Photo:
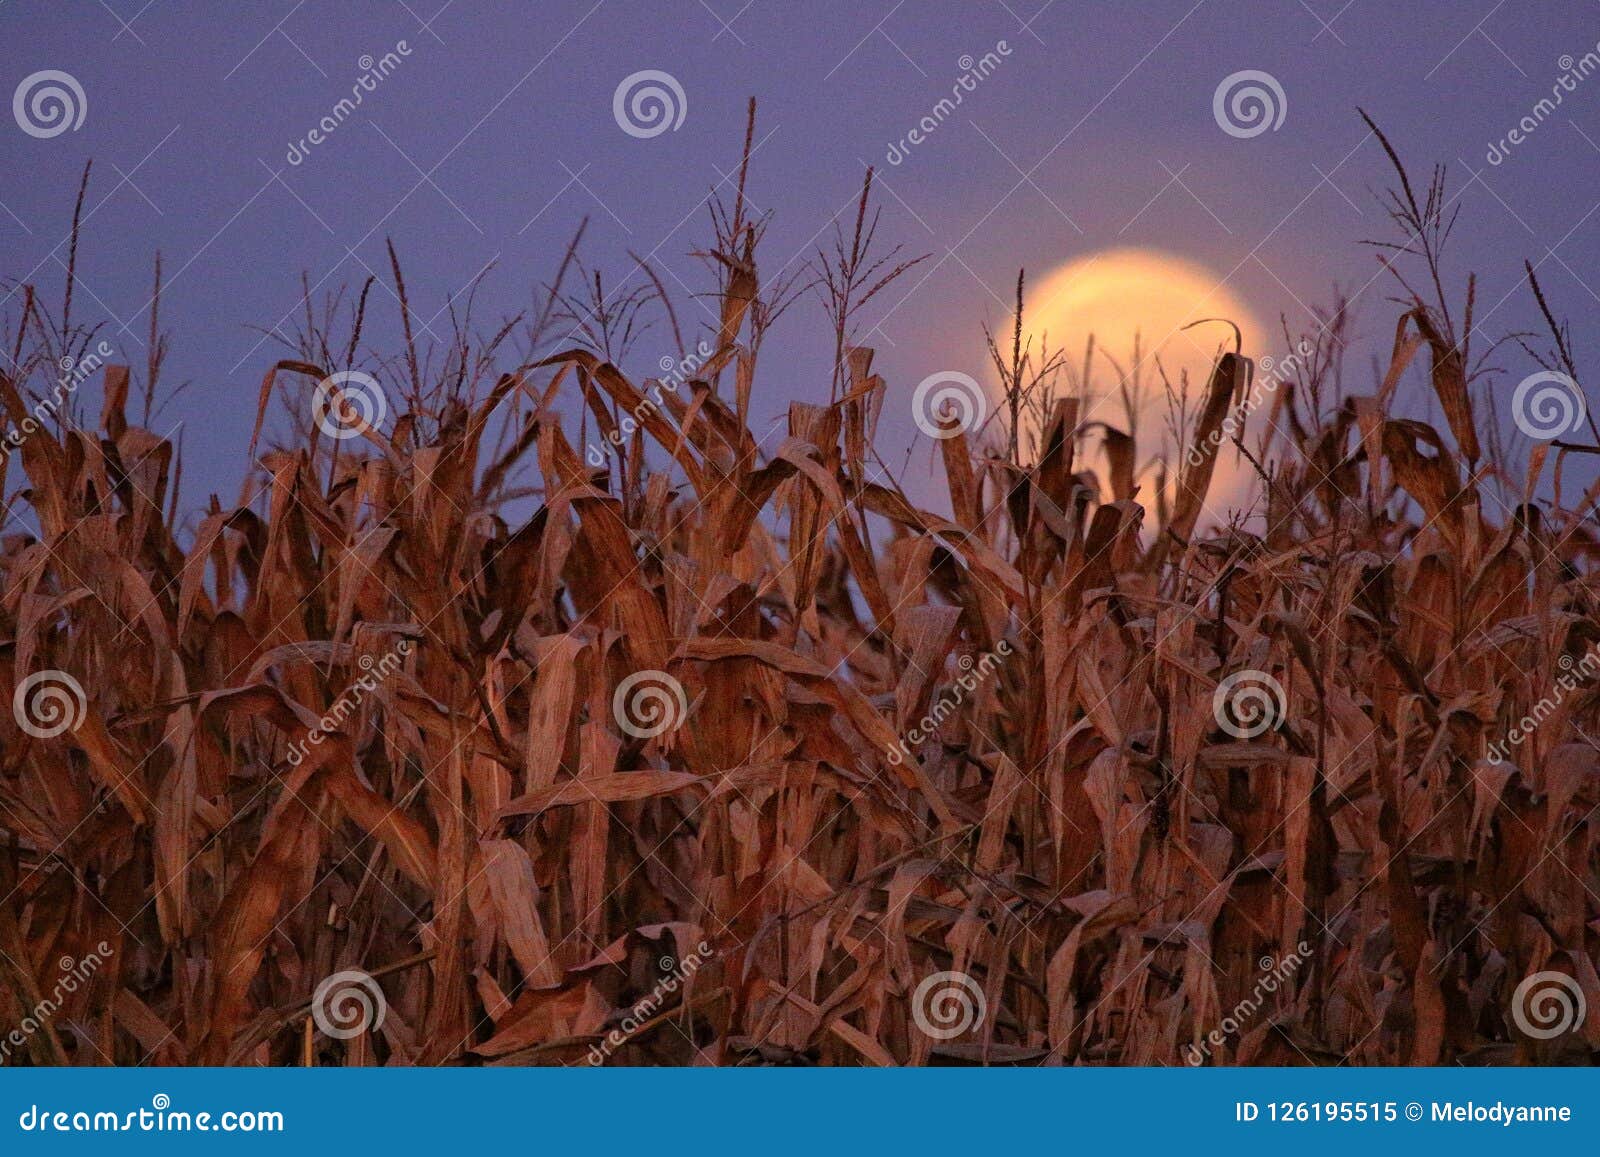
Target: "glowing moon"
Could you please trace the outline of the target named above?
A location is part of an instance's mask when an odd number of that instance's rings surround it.
[[[1265,339],[1264,329],[1241,298],[1222,283],[1221,277],[1190,261],[1156,250],[1127,248],[1104,251],[1072,261],[1028,286],[1024,304],[1024,339],[1032,338],[1036,361],[1041,338],[1065,355],[1071,386],[1064,381],[1056,395],[1082,395],[1081,422],[1100,422],[1136,436],[1141,501],[1149,508],[1154,501],[1152,467],[1157,460],[1166,462],[1170,493],[1183,452],[1174,442],[1171,404],[1166,383],[1179,392],[1186,376],[1190,422],[1202,403],[1215,359],[1222,349],[1232,349],[1233,335],[1227,325],[1209,324],[1186,330],[1185,326],[1205,318],[1225,318],[1240,326],[1247,355]],[[1208,506],[1235,494],[1231,453],[1220,459]],[[1095,350],[1086,390],[1081,380],[1086,344],[1093,334]],[[1095,470],[1105,485],[1104,461],[1097,450],[1084,465]]]

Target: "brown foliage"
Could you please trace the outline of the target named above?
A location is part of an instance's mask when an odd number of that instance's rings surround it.
[[[1499,505],[1502,477],[1481,464],[1464,354],[1438,314],[1417,301],[1397,331],[1396,363],[1427,348],[1450,434],[1391,414],[1392,390],[1315,409],[1316,386],[1289,381],[1275,400],[1265,533],[1220,527],[1204,510],[1214,452],[1181,475],[1173,514],[1146,540],[1135,493],[1106,502],[1073,460],[1084,430],[1076,398],[1054,403],[1032,465],[968,432],[941,443],[951,515],[922,510],[872,467],[872,433],[890,387],[845,340],[833,405],[792,405],[782,443],[765,447],[744,422],[767,301],[754,275],[754,230],[736,205],[728,224],[719,345],[681,391],[650,391],[586,348],[500,374],[482,397],[414,398],[389,435],[369,428],[361,453],[316,437],[264,454],[260,493],[180,535],[170,513],[175,448],[126,416],[127,370],[111,366],[99,429],[35,430],[18,450],[37,533],[9,533],[0,556],[0,690],[45,669],[68,673],[87,694],[79,725],[42,739],[0,713],[0,1023],[21,1024],[48,993],[59,962],[110,947],[106,965],[13,1053],[36,1063],[573,1063],[612,1039],[611,1060],[635,1063],[1176,1063],[1253,993],[1263,957],[1307,956],[1209,1055],[1220,1063],[1428,1063],[1583,1058],[1600,1040],[1594,807],[1600,803],[1594,687],[1574,690],[1503,763],[1485,754],[1596,641],[1592,492],[1574,510],[1531,503],[1541,450],[1519,503]],[[1546,968],[1574,975],[1592,1011],[1575,1035],[1542,1044],[1516,1031],[1509,996],[1523,975]],[[319,1032],[309,1014],[322,978],[350,968],[373,976],[388,1007],[381,1027],[344,1041]],[[927,975],[948,970],[973,978],[987,1014],[949,1039],[919,1029],[912,998]],[[1284,690],[1277,726],[1239,739],[1213,708],[1218,685],[1239,671],[1268,673]],[[605,434],[636,418],[617,462],[594,468],[568,440],[552,398],[578,396]],[[1205,393],[1193,445],[1212,446],[1253,365],[1228,352]],[[664,685],[665,729],[626,724],[628,677],[649,671]],[[337,364],[310,351],[269,371],[261,398]],[[524,461],[534,469],[530,515],[512,520],[500,484]],[[23,375],[0,377],[0,406],[21,426]],[[408,349],[406,385],[425,394],[427,370]],[[510,434],[491,451],[483,436],[505,406]]]

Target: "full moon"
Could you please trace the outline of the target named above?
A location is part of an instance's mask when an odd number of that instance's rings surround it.
[[[1080,396],[1080,422],[1100,422],[1136,437],[1138,498],[1149,510],[1154,502],[1154,488],[1164,462],[1169,497],[1186,448],[1176,445],[1177,399],[1186,395],[1190,424],[1202,404],[1217,354],[1234,346],[1232,329],[1223,324],[1188,325],[1209,318],[1224,318],[1240,327],[1246,355],[1265,338],[1264,330],[1242,299],[1222,284],[1222,278],[1191,261],[1156,250],[1127,248],[1097,252],[1061,266],[1028,287],[1024,298],[1024,341],[1031,341],[1036,367],[1042,342],[1063,355],[1066,364],[1055,396]],[[1219,461],[1208,504],[1215,511],[1238,498],[1246,482],[1227,453]],[[1105,487],[1103,438],[1089,438],[1089,461],[1078,467],[1094,469]],[[1094,352],[1084,377],[1085,354],[1092,335]]]

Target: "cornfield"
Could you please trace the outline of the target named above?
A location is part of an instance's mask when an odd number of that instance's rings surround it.
[[[800,280],[763,281],[757,258],[765,224],[739,194],[712,205],[714,313],[700,344],[674,337],[685,372],[669,385],[619,369],[636,315],[668,307],[661,286],[618,298],[568,250],[535,327],[547,352],[508,359],[511,328],[433,348],[418,344],[399,259],[391,267],[400,354],[373,362],[361,342],[372,290],[315,316],[265,374],[242,494],[184,519],[176,498],[183,455],[150,421],[164,347],[153,316],[150,365],[95,367],[105,402],[97,419],[49,397],[60,366],[85,366],[99,335],[25,287],[0,391],[12,438],[0,463],[0,691],[0,1008],[6,1062],[31,1065],[1586,1064],[1600,1044],[1597,697],[1596,486],[1571,485],[1588,444],[1539,441],[1513,466],[1502,380],[1473,349],[1473,298],[1436,277],[1446,222],[1439,175],[1419,197],[1396,158],[1393,347],[1371,391],[1346,387],[1343,307],[1306,338],[1309,354],[1240,422],[1260,368],[1241,346],[1221,350],[1209,382],[1173,385],[1187,451],[1151,481],[1137,429],[1112,429],[1022,331],[990,339],[1004,395],[983,423],[947,422],[919,441],[949,500],[918,506],[881,464],[879,424],[909,399],[853,338],[860,308],[916,262],[875,248],[870,172],[853,222]],[[836,369],[829,404],[792,403],[776,437],[752,432],[762,337],[791,303],[821,297]],[[1208,506],[1215,468],[1226,455],[1258,479],[1254,521]],[[1556,1035],[1524,1015],[1526,981],[1542,976],[1576,1012]],[[384,379],[393,421],[353,418],[343,392],[368,369]],[[1570,343],[1529,270],[1555,348],[1539,364],[1577,379]],[[1443,425],[1401,415],[1425,381]]]

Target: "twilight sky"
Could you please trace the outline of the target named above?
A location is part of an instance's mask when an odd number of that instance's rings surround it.
[[[748,96],[760,101],[750,199],[774,217],[761,254],[762,279],[801,266],[851,213],[866,164],[879,165],[880,242],[931,257],[869,307],[863,328],[896,400],[931,372],[958,367],[984,378],[981,323],[1002,324],[1019,265],[1035,277],[1100,250],[1153,247],[1198,266],[1259,318],[1302,328],[1336,283],[1356,295],[1362,334],[1386,348],[1394,329],[1393,286],[1361,239],[1396,236],[1373,194],[1391,180],[1381,149],[1355,111],[1367,109],[1424,184],[1432,163],[1446,163],[1459,217],[1449,254],[1455,301],[1475,270],[1481,342],[1536,327],[1521,261],[1532,260],[1557,312],[1571,319],[1581,368],[1592,349],[1600,274],[1600,75],[1577,76],[1600,39],[1600,4],[1590,0],[1103,0],[827,0],[550,0],[524,4],[465,0],[267,0],[242,6],[167,0],[9,0],[0,6],[0,83],[11,94],[42,69],[69,73],[84,93],[83,124],[50,137],[26,131],[16,110],[0,127],[0,317],[14,327],[23,281],[59,306],[73,193],[84,161],[95,160],[74,312],[106,323],[105,337],[136,367],[145,361],[152,255],[161,250],[168,282],[161,322],[174,335],[167,380],[192,382],[156,427],[186,424],[184,506],[238,494],[262,372],[283,352],[262,330],[290,331],[299,317],[302,271],[320,294],[386,270],[385,238],[399,247],[414,305],[438,336],[448,334],[447,303],[492,265],[476,295],[475,322],[486,333],[527,304],[583,216],[591,218],[583,258],[618,284],[639,252],[656,264],[687,327],[706,320],[707,271],[691,254],[709,235],[705,197],[736,166]],[[826,399],[829,351],[821,307],[806,299],[787,314],[764,350],[756,413],[769,422],[791,398]],[[613,113],[617,86],[642,69],[668,73],[682,89],[681,125],[653,136],[630,135]],[[1227,132],[1212,108],[1218,85],[1241,70],[1267,72],[1282,89],[1281,125],[1254,135]],[[897,164],[888,155],[987,52],[999,61]],[[386,52],[398,61],[321,143],[288,155]],[[661,325],[634,347],[647,373],[671,347]],[[1534,365],[1508,347],[1499,384],[1506,394]],[[374,289],[378,344],[393,333],[394,299]],[[1526,117],[1535,127],[1492,165],[1485,155]],[[1281,338],[1247,334],[1247,353],[1273,353]],[[1536,114],[1555,89],[1563,103]]]

